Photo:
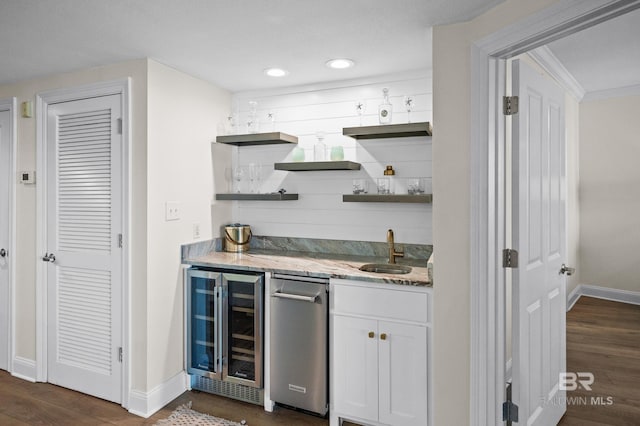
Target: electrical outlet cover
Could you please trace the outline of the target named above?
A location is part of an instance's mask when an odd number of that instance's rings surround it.
[[[179,220],[180,218],[180,203],[178,202],[166,202],[165,207],[165,220],[168,221],[172,221]]]

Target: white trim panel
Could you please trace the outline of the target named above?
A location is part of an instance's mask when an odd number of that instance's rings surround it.
[[[561,87],[572,95],[579,102],[584,98],[586,91],[582,86],[566,68],[547,46],[543,46],[526,53],[552,77],[559,83]]]
[[[149,392],[145,392],[134,390],[130,390],[128,404],[130,413],[141,417],[148,418],[187,390],[189,383],[189,376],[183,371],[182,371],[165,382],[157,386]]]
[[[640,83],[639,85],[635,85],[617,88],[594,91],[587,92],[582,100],[585,101],[601,100],[603,99],[618,98],[630,96],[640,96]]]
[[[11,372],[12,376],[31,382],[36,382],[36,361],[16,356],[12,359]]]
[[[629,291],[599,286],[583,284],[580,284],[573,290],[568,298],[567,306],[568,306],[567,312],[574,306],[581,296],[586,296],[623,303],[638,305],[640,305],[640,292]]]

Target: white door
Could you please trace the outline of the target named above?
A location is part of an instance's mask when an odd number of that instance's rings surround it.
[[[121,402],[121,364],[119,358],[119,349],[122,345],[122,255],[118,237],[122,230],[122,136],[119,129],[121,114],[121,95],[111,95],[48,105],[47,111],[46,139],[47,143],[47,224],[46,247],[48,251],[43,260],[48,261],[46,278],[48,299],[47,318],[47,365],[49,382],[115,402]]]
[[[9,205],[10,198],[9,189],[10,173],[11,115],[9,110],[0,111],[0,369],[4,370],[8,370],[9,353],[9,310],[10,306],[9,277],[9,261],[8,257],[10,224]]]
[[[512,94],[519,97],[519,112],[513,116],[513,207],[513,241],[519,253],[519,265],[513,272],[513,400],[519,408],[518,424],[533,425],[555,425],[566,410],[565,391],[559,388],[559,374],[566,369],[565,309],[566,301],[565,276],[560,273],[561,266],[566,259],[565,186],[566,179],[565,152],[564,93],[558,86],[519,60],[514,60],[512,68]]]

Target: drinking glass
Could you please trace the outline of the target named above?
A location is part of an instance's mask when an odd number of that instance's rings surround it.
[[[368,187],[368,183],[366,179],[354,179],[352,189],[353,187],[353,194],[365,194],[369,191],[367,191]]]
[[[388,178],[378,178],[376,179],[377,187],[377,193],[387,195],[391,193],[390,184],[390,179]]]
[[[407,184],[407,190],[408,194],[413,195],[419,195],[425,193],[425,189],[426,179],[424,178],[409,178]]]

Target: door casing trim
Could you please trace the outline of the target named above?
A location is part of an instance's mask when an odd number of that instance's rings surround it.
[[[504,94],[506,78],[504,70],[504,60],[636,9],[640,7],[640,0],[561,0],[553,5],[473,42],[471,48],[471,112],[470,122],[471,166],[470,283],[470,334],[470,421],[472,425],[489,425],[502,424],[502,403],[505,399],[505,276],[501,263],[501,252],[505,245],[505,183],[504,116],[499,113],[500,100]]]
[[[9,223],[8,243],[7,247],[8,253],[8,290],[9,294],[8,303],[8,343],[7,348],[8,372],[12,374],[14,370],[15,348],[15,326],[16,322],[15,313],[15,293],[16,283],[15,279],[16,263],[16,204],[17,170],[17,101],[15,97],[0,99],[0,111],[8,111],[10,116],[9,155],[9,175],[8,182],[9,186],[8,197]]]
[[[101,82],[82,86],[52,90],[38,93],[36,97],[36,170],[39,181],[36,187],[36,328],[36,381],[46,382],[48,377],[47,366],[47,288],[45,263],[38,261],[46,250],[47,223],[46,219],[47,203],[46,197],[47,175],[46,152],[47,145],[46,120],[48,106],[52,104],[110,95],[121,95],[123,124],[122,129],[122,174],[123,243],[122,254],[122,304],[122,345],[123,349],[121,391],[121,406],[128,409],[129,401],[131,369],[130,342],[131,292],[130,288],[131,276],[131,234],[130,230],[131,218],[131,178],[132,174],[131,149],[131,78],[125,78],[116,80]]]

